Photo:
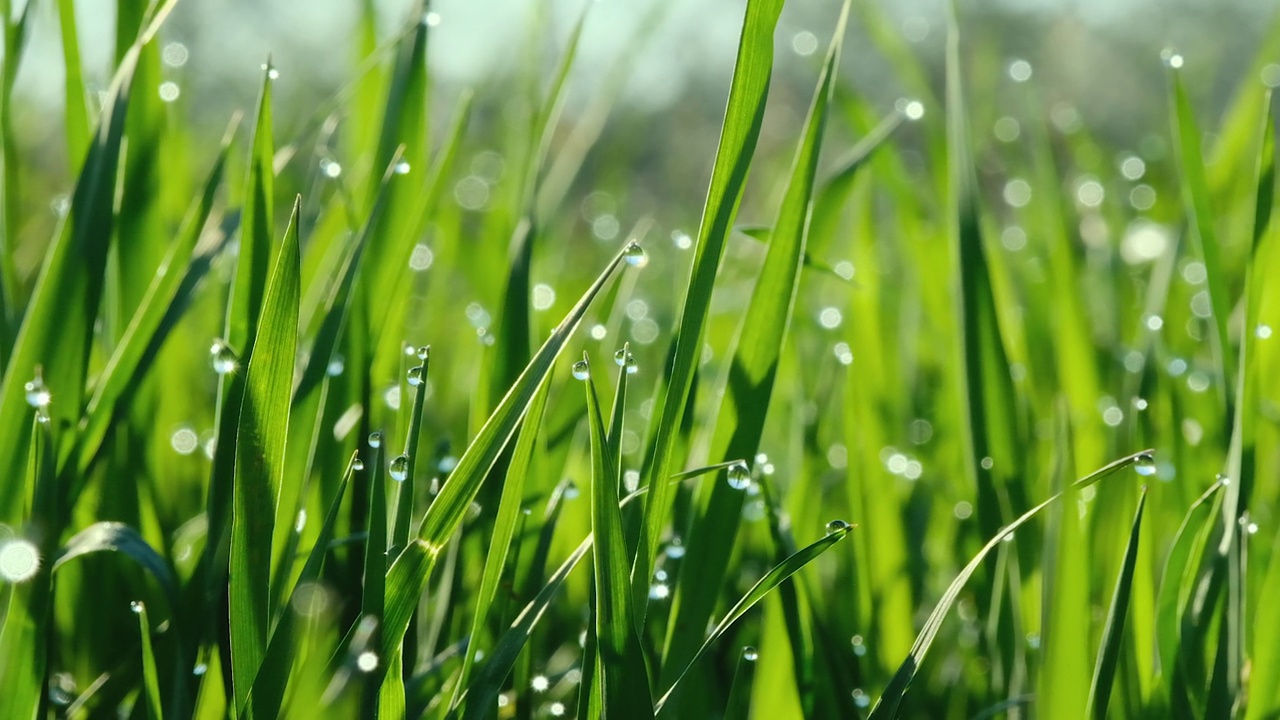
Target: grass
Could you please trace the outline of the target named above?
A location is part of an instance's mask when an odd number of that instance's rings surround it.
[[[1280,293],[1268,279],[1277,256],[1275,103],[1257,76],[1280,41],[1275,30],[1214,134],[1206,137],[1183,56],[1167,52],[1165,152],[1114,147],[1088,124],[1052,121],[1035,84],[974,71],[1008,63],[969,38],[974,20],[952,8],[942,92],[872,4],[837,6],[804,96],[809,108],[781,149],[763,130],[778,95],[774,63],[782,0],[748,0],[717,143],[697,147],[709,171],[705,196],[648,211],[632,172],[672,149],[630,147],[612,135],[630,55],[645,52],[646,24],[581,115],[566,109],[580,42],[592,32],[588,6],[558,46],[538,16],[526,53],[559,57],[545,76],[536,62],[454,97],[433,88],[429,48],[438,28],[420,8],[385,41],[372,3],[362,4],[349,83],[311,111],[281,106],[281,77],[266,59],[251,120],[227,106],[222,142],[161,97],[161,48],[173,2],[120,6],[113,81],[99,102],[88,102],[72,2],[57,3],[66,75],[66,179],[43,167],[14,117],[14,86],[32,16],[6,3],[0,115],[0,368],[0,717],[930,717],[1274,717],[1280,713],[1280,625],[1270,607],[1280,599],[1277,373]],[[843,43],[858,30],[919,98],[880,108],[840,75]],[[33,188],[73,187],[65,212],[50,220]]]

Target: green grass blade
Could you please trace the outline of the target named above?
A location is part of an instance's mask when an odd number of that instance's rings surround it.
[[[1176,533],[1165,562],[1157,597],[1156,620],[1158,653],[1160,661],[1160,672],[1168,688],[1177,682],[1178,661],[1183,613],[1189,603],[1198,574],[1201,555],[1207,535],[1214,525],[1215,516],[1221,508],[1223,483],[1215,483],[1198,498],[1188,511]]]
[[[499,584],[506,566],[511,543],[521,512],[525,483],[530,471],[550,388],[549,380],[544,379],[532,401],[518,436],[502,491],[479,587],[475,594],[476,604],[468,636],[471,640],[463,657],[451,705],[453,709],[458,707],[461,690],[467,686],[475,655],[476,643],[482,636],[489,611],[498,592]]]
[[[102,111],[98,128],[77,181],[69,212],[49,248],[0,385],[0,418],[23,418],[28,411],[24,385],[34,377],[37,364],[43,367],[43,381],[54,396],[49,412],[57,423],[75,424],[79,420],[90,349],[105,278],[104,274],[113,224],[117,171],[125,117],[137,51],[129,51],[118,69]],[[0,422],[0,467],[21,468],[30,430],[24,422]],[[0,483],[0,521],[14,523],[17,519],[17,483]]]
[[[1141,526],[1146,499],[1145,487],[1140,496],[1123,562],[1109,610],[1091,686],[1089,700],[1090,716],[1103,720],[1108,717],[1108,709],[1117,668],[1120,661],[1126,613],[1128,613],[1138,552]]]
[[[584,359],[574,366],[574,373],[585,372],[592,464],[592,534],[595,541],[594,574],[596,593],[596,634],[605,716],[642,717],[652,701],[648,672],[637,632],[635,611],[630,590],[629,561],[619,502],[618,453],[610,447],[598,398],[585,354]],[[625,377],[625,368],[619,372]]]
[[[314,589],[310,586],[318,581],[336,529],[345,492],[355,472],[355,456],[346,469],[315,542],[310,551],[293,593],[274,628],[264,653],[264,660],[253,682],[247,701],[245,718],[277,718],[290,679],[300,677],[305,658],[300,658],[297,638],[300,606],[299,589]]]
[[[592,546],[592,537],[584,540],[550,577],[538,594],[520,613],[510,627],[497,642],[486,662],[467,691],[467,705],[462,717],[466,720],[477,720],[488,717],[503,684],[532,633],[534,628],[558,593],[565,580]]]
[[[147,611],[144,603],[140,601],[135,601],[130,605],[133,612],[137,614],[139,623],[142,653],[142,666],[147,713],[148,717],[154,720],[163,720],[164,715],[161,700],[160,685],[154,652],[151,639],[151,630]]]
[[[78,164],[85,156],[91,138],[90,123],[86,102],[87,96],[84,83],[74,5],[73,0],[58,0],[57,6],[65,75],[65,106],[66,144],[67,154],[73,166]]]
[[[654,711],[659,712],[691,668],[731,626],[770,592],[806,565],[814,560],[848,535],[852,528],[848,523],[837,520],[831,522],[824,537],[801,549],[770,569],[756,584],[733,605],[704,641],[702,645],[657,702]]]
[[[1189,222],[1193,227],[1188,231],[1196,240],[1196,246],[1204,263],[1214,331],[1210,336],[1216,359],[1216,392],[1224,412],[1229,410],[1228,393],[1232,387],[1231,348],[1228,337],[1227,324],[1231,310],[1214,225],[1214,213],[1210,203],[1200,139],[1200,133],[1181,78],[1181,56],[1172,56],[1178,59],[1176,63],[1170,58],[1168,71],[1171,87],[1170,96],[1170,113],[1178,163],[1180,186]],[[1235,503],[1228,499],[1227,506],[1234,508]],[[1228,488],[1229,495],[1236,492]]]
[[[1072,484],[1070,488],[1056,494],[1029,510],[1002,529],[983,546],[951,583],[926,621],[909,654],[890,681],[870,714],[870,720],[895,717],[904,696],[934,641],[941,625],[967,582],[985,558],[1008,536],[1066,494],[1092,485],[1138,462],[1149,460],[1152,451],[1143,451],[1117,460]]]
[[[751,693],[754,681],[758,656],[756,649],[748,646],[742,649],[731,687],[727,706],[724,717],[728,720],[746,720],[750,717],[751,709]]]
[[[157,273],[97,381],[75,440],[76,445],[72,455],[76,472],[83,474],[99,451],[111,424],[140,384],[159,349],[189,303],[195,287],[209,268],[212,252],[200,255],[194,263],[198,242],[208,220],[218,191],[221,186],[230,144],[239,120],[233,120],[200,195],[193,204]]]
[[[272,90],[272,85],[276,72],[269,59],[264,69],[257,110],[241,217],[241,230],[235,279],[228,305],[225,339],[246,360],[250,358],[257,325],[262,316],[274,233],[273,212],[274,195]]]
[[[56,571],[69,561],[94,553],[105,552],[118,552],[129,558],[152,575],[163,590],[170,605],[170,612],[180,611],[178,582],[168,562],[132,527],[118,522],[104,521],[92,525],[79,532],[67,541],[52,564],[52,571]]]
[[[645,474],[653,490],[646,502],[641,538],[632,571],[632,590],[639,616],[644,617],[653,565],[671,501],[671,485],[655,480],[669,476],[675,459],[673,453],[686,407],[690,405],[694,374],[702,351],[704,333],[715,279],[740,202],[763,119],[773,63],[773,35],[783,4],[782,0],[748,0],[723,124],[694,253],[693,266],[683,302],[672,362],[667,368],[661,410],[656,421],[657,432]]]
[[[415,484],[414,475],[417,464],[430,360],[429,347],[425,346],[418,351],[421,364],[409,370],[410,376],[418,378],[413,401],[403,455],[391,461],[393,478],[397,480],[398,502],[392,534],[392,554],[408,543],[414,509]],[[401,471],[404,477],[397,477]]]
[[[274,526],[281,521],[275,516],[284,467],[284,440],[287,436],[298,329],[299,288],[299,203],[295,201],[294,214],[279,251],[263,303],[245,379],[245,388],[235,441],[235,466],[230,565],[230,596],[233,685],[237,708],[243,710],[264,656],[272,610],[269,606]]]
[[[795,303],[805,251],[820,150],[851,2],[846,1],[842,7],[793,160],[790,177],[777,215],[764,264],[751,296],[731,364],[732,370],[723,401],[718,410],[709,457],[754,457],[758,451],[782,350],[785,345]],[[714,483],[689,532],[686,553],[673,602],[663,663],[663,678],[669,681],[671,672],[683,666],[697,649],[701,635],[695,629],[704,628],[714,611],[738,532],[744,493],[727,483]]]
[[[472,441],[444,483],[424,518],[416,543],[411,543],[406,550],[411,557],[396,560],[388,572],[388,604],[384,626],[384,650],[389,650],[388,643],[398,643],[408,625],[410,613],[427,581],[426,574],[405,577],[402,573],[412,573],[429,566],[416,556],[425,553],[433,560],[462,521],[485,476],[513,434],[538,387],[550,372],[557,358],[593,300],[625,259],[626,250],[615,256],[553,332]],[[419,588],[418,593],[406,593],[394,602],[390,591],[393,578],[397,585],[416,584]]]
[[[8,363],[13,322],[20,306],[18,295],[18,276],[14,258],[14,250],[19,236],[21,195],[20,186],[21,173],[13,117],[13,90],[25,48],[33,3],[26,3],[15,18],[11,0],[4,0],[0,5],[3,15],[0,19],[4,34],[3,64],[0,68],[0,155],[0,257],[0,321],[0,369],[4,369]],[[113,103],[104,103],[104,107],[111,107]]]

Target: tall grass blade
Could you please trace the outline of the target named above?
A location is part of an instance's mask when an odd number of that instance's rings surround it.
[[[275,148],[273,137],[272,85],[276,72],[269,59],[264,68],[256,116],[241,218],[241,231],[234,284],[228,304],[225,340],[246,360],[251,357],[256,328],[263,311],[274,230],[273,213],[275,178],[273,164]]]
[[[256,329],[252,353],[245,374],[245,388],[235,440],[235,468],[229,578],[231,623],[232,679],[236,707],[242,712],[264,657],[273,610],[269,605],[273,555],[272,544],[279,494],[284,472],[284,440],[287,436],[297,340],[300,292],[299,277],[299,199],[275,262]]]
[[[740,202],[762,123],[773,64],[773,36],[783,4],[782,0],[748,0],[722,129],[694,252],[693,265],[683,304],[671,362],[667,369],[660,411],[655,422],[657,429],[645,474],[652,491],[646,501],[641,538],[631,575],[632,590],[639,617],[644,618],[654,560],[671,501],[671,486],[659,480],[670,475],[675,458],[673,452],[687,406],[691,404],[691,390],[696,367],[702,351],[703,337],[715,279]]]
[[[1104,629],[1097,662],[1095,666],[1088,704],[1091,716],[1100,719],[1107,719],[1112,688],[1115,682],[1115,674],[1120,661],[1126,614],[1128,614],[1139,545],[1141,524],[1146,501],[1146,492],[1145,488],[1140,496],[1123,562]]]
[[[755,457],[762,436],[778,366],[792,316],[805,250],[821,144],[851,2],[846,1],[842,7],[795,154],[785,193],[776,218],[765,261],[741,325],[724,399],[718,411],[710,448],[710,457]],[[705,627],[714,610],[739,527],[744,493],[726,483],[714,483],[690,530],[679,583],[675,592],[664,657],[664,680],[670,681],[670,673],[687,662],[697,649],[700,636],[697,630]]]
[[[140,631],[142,654],[142,667],[147,713],[148,717],[152,720],[163,720],[164,715],[161,699],[160,685],[155,656],[152,644],[150,623],[144,602],[135,601],[131,604],[131,608],[138,617]]]

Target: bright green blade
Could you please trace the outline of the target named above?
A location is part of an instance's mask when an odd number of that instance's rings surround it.
[[[846,1],[841,9],[792,164],[791,172],[768,246],[767,254],[742,324],[731,364],[734,369],[718,411],[709,453],[710,458],[755,457],[762,436],[781,354],[786,342],[799,285],[827,110],[834,88],[850,3]],[[745,492],[733,483],[713,483],[689,530],[687,548],[672,605],[672,621],[668,626],[662,678],[669,683],[672,673],[686,664],[699,647],[700,634],[689,630],[706,627],[714,611],[738,533]]]
[[[241,218],[241,231],[234,284],[228,304],[225,340],[244,358],[251,358],[252,344],[256,336],[256,326],[262,316],[274,233],[273,212],[275,178],[273,164],[274,153],[272,103],[272,85],[276,72],[269,59],[264,69],[256,116]]]
[[[53,397],[49,413],[57,423],[73,424],[79,421],[93,335],[105,279],[104,275],[114,219],[113,207],[124,122],[137,55],[135,48],[123,58],[103,107],[97,131],[78,178],[68,214],[48,249],[0,386],[0,417],[21,418],[28,410],[24,385],[35,378],[37,365],[42,367],[42,381]],[[25,422],[0,422],[0,468],[21,468],[29,441],[29,428]],[[1,483],[0,488],[0,520],[13,525],[18,519],[19,483]]]
[[[773,36],[783,4],[782,0],[748,0],[726,111],[694,253],[693,265],[681,312],[672,361],[666,368],[660,411],[656,420],[657,432],[645,471],[646,479],[653,490],[646,501],[641,538],[631,575],[632,590],[639,616],[644,618],[652,567],[671,503],[671,485],[654,480],[669,476],[677,459],[673,452],[687,405],[691,404],[692,383],[703,346],[703,338],[715,280],[741,199],[763,119],[773,64]]]
[[[147,713],[148,717],[154,720],[163,720],[164,716],[160,690],[160,684],[151,637],[151,629],[145,605],[142,601],[135,601],[130,605],[133,612],[138,615],[142,652],[142,666]]]
[[[91,134],[86,92],[81,61],[74,4],[73,0],[58,0],[57,7],[65,73],[65,104],[66,146],[68,158],[73,166],[78,165],[84,157],[90,142]]]
[[[1122,645],[1126,616],[1128,612],[1137,560],[1141,526],[1146,499],[1145,487],[1140,496],[1122,566],[1115,588],[1105,627],[1091,686],[1088,705],[1092,717],[1103,720],[1108,717],[1108,709],[1117,668],[1121,658]]]
[[[1184,616],[1199,576],[1200,561],[1208,536],[1212,531],[1222,503],[1223,483],[1214,484],[1191,506],[1176,533],[1165,562],[1160,585],[1157,595],[1156,620],[1160,672],[1169,690],[1185,684],[1185,679],[1180,679],[1179,657],[1182,653],[1181,638]]]
[[[283,481],[285,440],[288,428],[298,330],[299,287],[299,202],[295,202],[293,215],[278,254],[262,306],[262,316],[255,324],[254,349],[245,372],[245,388],[235,440],[235,466],[229,576],[233,683],[236,707],[244,711],[252,684],[264,659],[273,609],[269,607],[269,590],[272,574],[272,544],[279,490]]]
[[[531,403],[518,435],[502,492],[480,583],[475,594],[475,608],[468,636],[471,640],[463,660],[451,705],[457,709],[462,688],[467,688],[471,668],[474,662],[476,643],[482,636],[490,609],[498,593],[500,581],[506,566],[513,536],[521,514],[525,481],[530,472],[550,388],[549,379],[544,379]],[[482,709],[492,705],[479,705]]]
[[[660,711],[692,667],[730,627],[775,588],[847,536],[853,528],[846,521],[834,520],[829,523],[824,537],[801,549],[770,569],[759,581],[730,608],[704,641],[698,650],[655,705],[655,713]]]
[[[93,553],[106,552],[118,552],[129,558],[151,574],[163,590],[170,605],[170,612],[180,611],[179,585],[168,562],[134,529],[123,523],[104,521],[85,528],[69,539],[53,562],[52,568],[55,572],[67,562]]]
[[[330,505],[327,515],[288,602],[272,631],[264,652],[264,660],[253,682],[242,718],[278,718],[287,686],[292,679],[301,677],[306,659],[300,656],[303,638],[298,636],[300,630],[305,630],[305,618],[300,618],[308,599],[300,597],[301,592],[318,593],[314,584],[318,581],[335,532],[346,490],[355,472],[355,456],[349,463]]]
[[[636,614],[630,590],[630,566],[619,503],[618,468],[619,456],[610,446],[588,360],[584,354],[584,359],[574,365],[574,375],[583,377],[586,387],[592,462],[592,535],[595,541],[594,559],[596,639],[605,716],[644,717],[652,702],[648,673],[636,626]]]
[[[871,720],[895,717],[904,696],[934,641],[941,625],[967,582],[982,562],[1003,540],[1046,508],[1052,505],[1066,493],[1083,489],[1139,462],[1150,462],[1151,451],[1145,451],[1115,461],[1072,484],[1070,488],[1053,496],[1029,510],[1002,529],[986,543],[951,583],[926,621],[909,654],[891,680],[870,714]]]
[[[728,720],[746,720],[750,717],[751,709],[751,692],[753,685],[758,657],[758,653],[755,648],[748,646],[742,649],[734,676],[724,717]]]

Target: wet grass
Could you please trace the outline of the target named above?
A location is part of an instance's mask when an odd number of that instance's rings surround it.
[[[1261,56],[1207,144],[1176,53],[1166,53],[1168,121],[1141,150],[1107,146],[1086,121],[1047,111],[1028,65],[966,42],[966,17],[951,17],[943,99],[872,5],[832,7],[827,49],[813,67],[807,111],[784,150],[762,146],[782,0],[748,0],[703,198],[646,206],[628,180],[637,154],[609,137],[625,59],[579,116],[564,111],[589,7],[559,46],[534,28],[530,46],[560,58],[544,76],[536,65],[456,97],[432,91],[428,46],[441,27],[421,11],[380,46],[371,3],[361,17],[349,84],[290,131],[278,122],[278,71],[264,63],[258,103],[243,117],[232,107],[221,145],[163,98],[161,50],[171,3],[121,7],[114,80],[99,103],[86,99],[71,2],[58,3],[67,74],[68,199],[53,221],[33,211],[28,180],[43,171],[13,124],[13,83],[31,18],[5,10],[0,271],[0,689],[0,717],[931,717],[1271,717],[1280,712],[1280,595],[1277,352],[1280,292],[1268,277],[1278,261],[1273,100],[1257,74],[1275,59]],[[850,25],[863,29],[918,98],[878,108],[839,74]],[[495,96],[505,99],[500,123],[483,114]],[[19,259],[35,247],[44,261],[30,272]]]

